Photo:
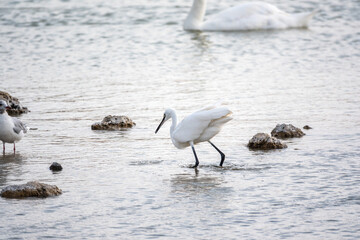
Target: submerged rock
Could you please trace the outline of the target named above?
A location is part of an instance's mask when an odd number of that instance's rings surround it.
[[[8,114],[13,115],[18,115],[20,114],[29,112],[28,108],[21,105],[21,104],[17,98],[12,96],[8,93],[3,91],[0,91],[0,99],[2,99],[6,101],[11,109],[9,109],[7,110]]]
[[[92,124],[91,129],[94,130],[119,130],[123,128],[130,128],[136,125],[136,123],[132,121],[129,117],[125,116],[116,116],[108,115],[101,121],[103,122],[99,122]]]
[[[274,137],[284,139],[286,138],[301,137],[305,135],[306,134],[302,132],[302,130],[296,127],[291,124],[277,124],[275,128],[272,130],[271,135]]]
[[[1,192],[1,197],[8,198],[17,198],[36,197],[43,198],[51,196],[56,196],[62,194],[62,190],[58,188],[58,187],[54,185],[50,185],[38,182],[39,181],[32,181],[25,184],[17,185],[13,185],[5,187]]]
[[[313,128],[307,125],[306,125],[302,128],[308,130]]]
[[[251,149],[258,149],[263,150],[278,149],[287,148],[287,146],[286,144],[281,142],[280,140],[270,136],[269,134],[265,133],[258,133],[252,137],[249,142],[247,146]]]
[[[53,162],[49,168],[50,170],[55,171],[61,171],[63,169],[61,165],[62,164],[56,163],[58,162]]]

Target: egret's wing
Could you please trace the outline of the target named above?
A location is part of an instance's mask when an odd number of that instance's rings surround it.
[[[20,121],[20,120],[16,118],[12,118],[12,120],[14,124],[13,131],[18,134],[22,131],[25,133],[27,132],[27,128],[25,124]]]
[[[175,140],[179,142],[187,142],[192,141],[200,137],[204,131],[208,128],[210,123],[215,120],[223,117],[227,115],[231,114],[231,112],[228,108],[224,107],[217,108],[213,108],[209,110],[203,109],[196,112],[184,118],[182,122],[178,125],[172,135]]]
[[[208,105],[203,108],[202,108],[199,110],[194,113],[196,113],[206,111],[213,109],[217,107],[216,105],[212,104],[213,105]]]
[[[200,136],[195,142],[201,142],[206,141],[210,139],[220,132],[221,129],[223,125],[233,119],[232,118],[229,114],[222,117],[211,121],[208,126],[202,133]]]
[[[202,108],[195,112],[209,111],[207,110],[209,110],[221,107],[222,103],[220,100],[219,102],[218,102],[211,104],[208,105]]]

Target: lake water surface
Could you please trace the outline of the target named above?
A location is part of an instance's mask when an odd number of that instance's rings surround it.
[[[159,239],[360,239],[360,4],[359,0],[303,1],[267,0],[287,12],[311,11],[316,8],[321,9],[307,29],[271,31],[225,32],[198,33],[182,31],[182,24],[191,6],[191,0],[81,1],[4,0],[0,2],[0,88],[19,98],[32,112],[19,117],[33,129],[18,143],[15,157],[9,143],[5,156],[0,155],[0,188],[33,180],[56,185],[63,190],[62,196],[45,199],[0,200],[0,239]],[[207,142],[196,146],[200,164],[197,172],[189,167],[195,163],[191,149],[178,150],[171,143],[168,123],[155,135],[155,131],[166,107],[177,109],[179,119],[206,105],[222,100],[233,112],[233,118],[212,141],[227,155],[223,168],[218,167],[220,156]],[[246,146],[249,139],[258,132],[270,133],[277,123],[291,123],[298,127],[311,125],[304,138],[287,140],[288,149],[271,151],[250,151]],[[109,114],[127,115],[136,122],[137,127],[124,131],[92,131],[90,126]],[[233,0],[208,2],[208,15],[240,2]],[[48,168],[56,160],[65,169],[54,175]]]

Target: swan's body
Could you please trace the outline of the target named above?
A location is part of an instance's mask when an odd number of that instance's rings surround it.
[[[225,107],[221,107],[209,106],[193,113],[185,118],[177,125],[177,118],[175,110],[171,109],[168,109],[165,111],[163,119],[158,127],[155,132],[156,133],[164,123],[166,121],[171,118],[172,120],[172,124],[170,128],[170,133],[171,139],[175,147],[182,149],[191,146],[193,150],[195,156],[196,162],[195,167],[199,166],[198,165],[198,161],[194,147],[194,145],[201,142],[207,141],[220,152],[222,159],[220,165],[221,167],[226,156],[214,145],[210,141],[213,137],[220,132],[221,128],[224,124],[232,119],[230,116],[233,113]]]
[[[289,14],[279,9],[275,6],[264,2],[248,2],[240,4],[234,7],[229,8],[217,14],[211,16],[207,21],[203,22],[206,9],[207,0],[194,0],[192,7],[185,21],[183,26],[185,30],[214,31],[234,31],[247,30],[270,29],[281,29],[292,28],[307,27],[310,20],[314,15],[316,11],[309,13],[303,13]]]
[[[24,135],[27,131],[26,125],[22,123],[19,119],[12,117],[7,114],[6,110],[8,106],[6,102],[2,100],[0,100],[0,139],[3,143],[3,154],[5,154],[5,143],[13,143],[14,145],[14,154],[15,152],[15,142],[20,141]]]

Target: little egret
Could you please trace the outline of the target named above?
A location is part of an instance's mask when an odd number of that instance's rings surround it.
[[[306,27],[313,16],[314,16],[317,11],[302,13],[289,14],[279,9],[275,6],[264,2],[245,2],[233,7],[227,9],[217,14],[213,15],[207,21],[203,21],[206,9],[207,0],[194,0],[192,7],[184,23],[183,28],[186,30],[209,31],[235,31],[246,30],[269,29],[280,29]]]
[[[22,123],[19,119],[9,116],[6,111],[9,107],[7,103],[3,100],[0,100],[0,139],[3,143],[3,154],[5,154],[5,143],[13,143],[14,145],[14,155],[15,153],[15,142],[20,141],[21,139],[27,131],[26,125]]]
[[[201,142],[207,141],[221,154],[221,159],[220,166],[222,166],[225,159],[225,154],[218,149],[210,140],[217,134],[220,132],[222,125],[233,119],[229,116],[233,113],[227,108],[223,107],[209,106],[197,111],[186,117],[177,125],[177,118],[175,110],[171,109],[167,109],[164,113],[163,119],[157,128],[155,132],[156,134],[160,128],[168,119],[172,118],[172,124],[170,128],[170,133],[171,139],[176,148],[181,149],[191,146],[193,153],[195,157],[195,163],[194,168],[196,168],[199,164],[198,158],[195,150],[194,145]]]

